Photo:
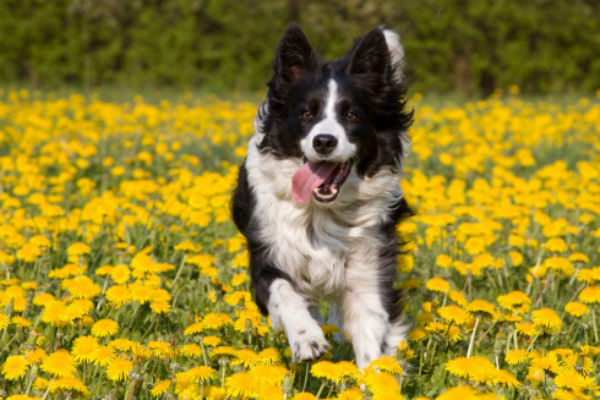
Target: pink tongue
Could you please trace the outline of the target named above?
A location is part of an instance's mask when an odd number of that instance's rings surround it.
[[[313,194],[313,190],[322,184],[326,180],[328,176],[332,174],[337,167],[337,163],[323,162],[316,165],[308,161],[303,166],[297,170],[292,179],[292,194],[297,201],[301,203],[308,201]]]

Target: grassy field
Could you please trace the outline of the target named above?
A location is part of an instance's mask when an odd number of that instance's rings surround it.
[[[2,90],[0,102],[0,398],[11,399],[324,399],[591,399],[600,396],[598,384],[600,295],[600,102],[598,97],[564,100],[531,101],[512,95],[456,105],[444,100],[428,101],[414,94],[415,124],[411,129],[413,144],[402,188],[418,214],[400,226],[401,233],[413,239],[398,262],[400,286],[405,290],[407,318],[413,325],[408,341],[400,344],[397,357],[383,357],[361,372],[355,368],[349,344],[337,344],[320,362],[293,364],[284,334],[271,331],[268,319],[261,316],[251,298],[245,243],[230,220],[229,198],[251,129],[257,104],[181,95],[157,102],[137,98],[110,103],[91,96],[39,94]],[[337,328],[325,324],[326,337],[331,338]]]

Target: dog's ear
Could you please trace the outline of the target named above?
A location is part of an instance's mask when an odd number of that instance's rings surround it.
[[[298,25],[292,23],[283,34],[279,42],[276,52],[274,64],[275,75],[279,77],[289,84],[294,85],[300,81],[306,74],[314,70],[318,67],[319,60],[317,55],[307,38]]]
[[[383,78],[387,77],[390,71],[391,65],[390,55],[383,31],[379,28],[374,28],[363,37],[354,47],[350,53],[350,62],[348,68],[348,73],[352,75],[357,74]]]

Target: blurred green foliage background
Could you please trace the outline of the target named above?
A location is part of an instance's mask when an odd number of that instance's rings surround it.
[[[21,84],[48,89],[67,85],[88,88],[100,85],[115,85],[136,88],[155,87],[200,88],[211,91],[250,91],[263,88],[269,77],[274,49],[280,34],[290,22],[298,22],[318,50],[327,57],[341,57],[357,36],[382,23],[399,31],[405,47],[410,79],[414,90],[445,93],[453,90],[468,95],[484,95],[516,83],[524,93],[592,92],[600,87],[600,0],[594,0],[287,0],[0,0],[0,84]]]

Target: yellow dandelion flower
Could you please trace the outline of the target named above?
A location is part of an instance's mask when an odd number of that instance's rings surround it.
[[[462,338],[462,334],[459,328],[455,325],[450,325],[452,326],[449,326],[447,331],[446,334],[446,338],[452,343],[454,343],[461,340]]]
[[[72,244],[67,248],[67,253],[70,257],[75,256],[81,256],[87,254],[91,252],[91,248],[87,245],[83,243],[80,242],[76,242]]]
[[[154,387],[150,390],[150,394],[154,397],[158,397],[160,395],[164,394],[169,388],[171,383],[170,380],[157,380],[154,385]]]
[[[580,348],[581,354],[586,356],[590,356],[592,357],[597,355],[600,354],[600,347],[587,345],[581,345]]]
[[[447,268],[451,267],[452,263],[452,260],[450,256],[443,254],[441,254],[437,256],[436,261],[436,265],[441,268]]]
[[[184,335],[191,335],[197,333],[201,333],[204,329],[204,327],[203,322],[199,321],[194,323],[187,327],[184,331]]]
[[[33,304],[39,306],[44,306],[50,302],[55,300],[54,296],[53,296],[49,293],[41,293],[33,297]]]
[[[110,275],[114,267],[111,265],[106,265],[101,267],[100,267],[95,270],[95,274],[99,276],[103,276]]]
[[[11,323],[21,328],[29,328],[32,324],[32,322],[26,319],[19,316],[15,316],[11,318]],[[3,322],[3,315],[5,314],[0,313],[0,330],[4,329],[3,328],[2,326]]]
[[[144,304],[149,302],[153,300],[154,290],[151,286],[139,283],[138,281],[127,286],[130,292],[130,296],[132,300],[139,302],[140,304]]]
[[[88,299],[93,297],[97,295],[101,292],[101,287],[95,283],[88,277],[84,275],[80,275],[72,279],[66,279],[61,283],[61,287],[69,291],[71,295],[75,298],[79,298]]]
[[[42,348],[37,347],[39,348],[29,351],[26,355],[27,361],[31,364],[40,364],[43,359],[47,357],[47,355],[46,351]]]
[[[507,294],[498,296],[497,300],[501,307],[511,311],[524,306],[528,308],[531,303],[531,299],[522,291],[512,291]]]
[[[187,344],[189,345],[184,345],[182,346],[177,349],[177,353],[186,356],[186,357],[197,358],[201,357],[203,352],[202,353],[202,348],[196,344]]]
[[[437,309],[437,313],[443,318],[445,322],[450,323],[450,322],[454,323],[458,325],[463,325],[471,320],[466,310],[458,306],[454,305],[449,305],[447,306],[441,307]]]
[[[151,351],[153,356],[161,358],[168,358],[174,355],[174,351],[170,343],[162,341],[148,341],[148,347]]]
[[[243,273],[242,273],[235,275],[231,280],[231,285],[235,287],[240,285],[247,281],[249,279],[247,274]]]
[[[202,246],[200,244],[196,244],[189,240],[185,240],[174,247],[175,250],[179,251],[196,252],[200,251]]]
[[[554,379],[555,384],[560,388],[567,388],[573,390],[581,391],[586,390],[590,390],[596,388],[595,381],[594,377],[590,376],[584,376],[579,373],[573,368],[563,368]]]
[[[153,355],[152,351],[146,346],[143,345],[138,343],[136,343],[131,347],[131,352],[134,357],[138,357],[142,358],[147,359],[151,358]]]
[[[255,377],[260,384],[264,384],[280,386],[282,385],[286,375],[290,375],[290,371],[286,368],[282,366],[274,365],[257,365],[248,372]]]
[[[94,358],[99,345],[97,339],[92,336],[81,336],[74,340],[72,349],[72,353],[75,357],[78,362],[92,362]]]
[[[347,389],[346,389],[339,394],[337,398],[337,400],[363,400],[364,398],[364,393],[357,387],[351,387]],[[310,397],[306,397],[306,399],[302,398],[302,399],[307,400],[314,400],[314,396]],[[294,397],[294,400],[296,400],[297,397]]]
[[[473,356],[469,358],[465,357],[461,357],[448,361],[445,368],[450,373],[459,377],[482,383],[492,381],[496,374],[496,367],[486,358],[478,356]]]
[[[537,330],[538,329],[542,329],[546,332],[551,333],[560,331],[562,326],[562,322],[556,311],[550,308],[541,308],[543,309],[534,310],[532,313],[532,319]]]
[[[236,357],[237,353],[237,351],[231,347],[227,346],[219,346],[217,347],[216,347],[210,351],[210,357],[213,358],[218,358],[227,357],[232,358]]]
[[[67,320],[72,321],[76,319],[82,318],[93,309],[94,304],[90,300],[86,299],[77,299],[70,304],[66,307],[66,311],[64,316]]]
[[[394,376],[386,372],[376,372],[367,368],[363,377],[365,384],[373,394],[373,398],[386,399],[391,399],[391,397],[400,393],[400,388],[398,382]],[[385,397],[381,396],[385,394]]]
[[[75,372],[75,361],[71,354],[65,350],[58,350],[53,353],[49,355],[42,361],[41,368],[44,371],[55,376],[60,377],[73,376]]]
[[[459,386],[448,389],[443,393],[439,396],[436,397],[436,400],[464,400],[479,399],[480,396],[477,390],[469,386]]]
[[[334,362],[326,361],[319,361],[311,366],[310,372],[313,377],[320,378],[324,378],[336,382],[340,381],[339,373],[339,369]]]
[[[44,306],[44,309],[42,313],[41,320],[44,322],[52,324],[54,326],[64,326],[70,321],[67,307],[65,301],[57,300],[53,300],[48,301]]]
[[[259,355],[253,351],[248,349],[241,349],[236,351],[235,355],[236,359],[231,363],[233,366],[238,365],[243,365],[246,367],[252,366],[261,363],[261,360]]]
[[[73,276],[79,275],[85,272],[86,268],[85,266],[81,266],[74,264],[68,264],[61,268],[52,270],[49,274],[49,277],[53,278],[64,279],[68,277]]]
[[[468,303],[464,295],[460,292],[456,290],[451,290],[448,295],[449,299],[454,302],[463,307],[466,307]]]
[[[137,343],[126,338],[119,338],[112,340],[108,345],[112,347],[123,352],[130,351]]]
[[[293,400],[315,400],[315,396],[311,393],[307,392],[300,392],[293,397]],[[362,393],[360,398],[361,400],[362,398]]]
[[[512,349],[507,353],[505,357],[505,361],[510,365],[516,365],[525,363],[528,359],[528,354],[526,350],[522,349]]]
[[[480,316],[488,318],[493,318],[496,313],[496,309],[494,305],[485,300],[481,299],[475,299],[470,302],[467,306],[467,310],[471,313]]]
[[[566,251],[567,249],[567,245],[565,241],[561,238],[559,237],[553,237],[546,241],[542,246],[552,252],[558,253],[562,253]]]
[[[110,273],[109,273],[111,278],[116,284],[120,285],[125,283],[129,280],[131,273],[129,268],[125,265],[116,265],[115,267],[111,269]]]
[[[436,291],[438,292],[445,293],[449,291],[450,290],[450,286],[448,282],[441,278],[431,278],[426,284],[426,288],[432,291]]]
[[[221,343],[221,338],[214,336],[210,335],[208,336],[203,337],[202,342],[204,345],[212,347],[215,347]]]
[[[585,263],[589,262],[589,258],[583,253],[579,252],[575,252],[569,256],[569,261],[574,262],[578,262]]]
[[[103,337],[112,335],[116,333],[119,329],[119,325],[117,322],[110,319],[101,319],[96,321],[92,327],[91,331],[93,336],[99,337]]]
[[[408,336],[409,340],[414,341],[418,341],[423,340],[426,336],[426,332],[419,328],[415,328],[411,332],[410,331]]]
[[[93,363],[102,366],[106,366],[113,360],[115,356],[115,352],[113,347],[100,345],[97,349],[93,356]]]
[[[398,362],[395,357],[389,356],[382,356],[370,362],[369,367],[376,368],[376,369],[390,373],[394,375],[403,375],[403,370],[401,366]]]
[[[600,287],[596,286],[589,286],[582,290],[583,291],[579,294],[578,299],[582,302],[588,304],[599,304],[600,302]]]
[[[27,373],[30,362],[22,355],[12,355],[7,357],[2,367],[2,373],[7,380],[14,380],[18,379],[22,377]]]
[[[10,316],[0,312],[0,331],[5,329],[10,323]]]
[[[575,317],[580,317],[584,315],[588,315],[590,312],[588,307],[584,304],[577,302],[570,302],[566,304],[564,308],[567,313]]]
[[[562,274],[562,275],[569,276],[573,274],[575,270],[575,268],[571,262],[567,258],[555,256],[549,258],[544,261],[544,266],[549,269],[556,271]]]
[[[280,360],[279,352],[274,348],[267,348],[259,352],[259,356],[264,364],[268,364],[275,363],[279,362]]]
[[[218,329],[224,326],[229,325],[233,325],[233,321],[230,316],[224,313],[210,313],[205,315],[202,321],[204,328],[209,329]]]
[[[234,397],[247,398],[254,397],[256,393],[259,386],[257,381],[255,377],[246,372],[241,372],[230,376],[226,378],[225,382],[225,386],[228,395]]]
[[[131,293],[127,286],[121,285],[116,285],[108,288],[105,293],[106,299],[115,306],[118,307],[127,302],[132,300]]]
[[[50,381],[46,379],[40,377],[36,377],[35,382],[34,380],[33,386],[37,389],[44,391],[49,387]]]
[[[74,376],[66,376],[51,381],[49,384],[49,389],[50,393],[55,394],[63,391],[76,392],[81,395],[85,397],[89,396],[89,391],[82,381],[78,378]]]
[[[510,251],[509,254],[509,256],[514,267],[518,267],[518,266],[522,265],[523,261],[523,257],[521,253],[517,251]]]
[[[191,382],[195,383],[202,382],[207,382],[215,377],[216,372],[213,368],[206,366],[199,366],[183,372],[177,373],[175,379],[177,383],[184,382]]]
[[[487,247],[485,239],[482,237],[476,236],[478,237],[471,237],[465,242],[464,247],[465,251],[471,255],[476,255],[481,253],[485,251],[486,247]]]
[[[129,360],[121,357],[117,357],[109,362],[108,366],[106,368],[106,374],[107,378],[113,381],[118,381],[125,380],[129,379],[129,375],[133,367],[133,363]]]

